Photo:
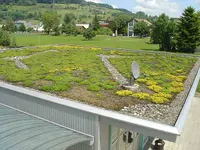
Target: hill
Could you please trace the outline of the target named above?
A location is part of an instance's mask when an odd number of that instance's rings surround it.
[[[142,12],[133,13],[125,9],[121,8],[113,8],[111,5],[107,4],[99,3],[87,2],[83,0],[56,0],[56,1],[55,5],[52,4],[52,0],[0,0],[0,24],[6,20],[8,19],[17,20],[25,20],[30,21],[34,24],[38,24],[40,22],[42,13],[46,11],[52,11],[52,10],[56,11],[59,15],[61,19],[65,16],[63,15],[67,13],[72,13],[75,15],[77,24],[78,23],[90,23],[94,15],[98,15],[100,20],[111,20],[116,14],[121,13],[131,16],[133,16],[139,19],[145,19],[151,22],[152,22],[158,17],[156,16],[150,16]]]
[[[91,3],[84,4],[73,4],[69,3],[65,4],[60,4],[56,3],[54,8],[52,4],[40,3],[36,3],[38,4],[26,6],[18,5],[13,4],[7,5],[4,4],[0,6],[0,22],[2,22],[9,18],[13,20],[27,20],[33,22],[31,23],[36,23],[40,22],[41,16],[43,12],[48,11],[52,11],[52,10],[56,11],[59,15],[61,19],[63,18],[66,13],[72,13],[74,14],[76,18],[76,22],[81,23],[90,23],[95,14],[97,14],[101,20],[108,20],[112,19],[113,16],[118,13],[125,13],[129,15],[133,15],[129,12],[130,13],[126,12],[123,10],[105,7]]]

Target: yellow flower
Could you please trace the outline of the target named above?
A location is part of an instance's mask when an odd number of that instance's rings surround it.
[[[178,82],[174,81],[173,83],[172,81],[172,86],[175,87],[183,87],[184,86],[182,82]]]
[[[157,83],[157,82],[149,80],[149,81],[146,82],[146,84],[150,86],[151,85],[156,85]]]
[[[129,96],[133,94],[131,91],[127,90],[120,90],[122,91],[118,91],[115,93],[119,96]]]
[[[178,93],[184,90],[184,87],[171,87],[170,86],[169,91],[173,93]]]
[[[162,74],[163,73],[157,72],[150,72],[149,74],[152,76],[158,76]]]
[[[169,102],[169,100],[168,99],[163,97],[151,96],[151,101],[156,104],[163,104]]]
[[[159,92],[163,89],[163,88],[157,85],[152,85],[147,87],[152,90],[153,90],[153,91],[158,93]]]
[[[169,74],[168,75],[168,76],[171,80],[179,82],[182,82],[188,77],[184,76],[177,76]]]
[[[171,94],[161,93],[156,93],[154,94],[153,95],[153,96],[158,97],[163,97],[169,99],[173,98],[172,97],[172,95]]]
[[[143,100],[149,100],[150,99],[150,95],[147,93],[136,93],[132,94],[133,97]]]
[[[145,83],[149,80],[146,79],[137,79],[138,82]]]

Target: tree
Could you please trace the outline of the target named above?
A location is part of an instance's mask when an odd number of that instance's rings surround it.
[[[75,19],[76,18],[74,14],[66,13],[63,20],[65,24],[69,24],[73,22]]]
[[[3,46],[9,46],[11,42],[10,36],[8,32],[9,31],[6,31],[0,30],[0,45]]]
[[[143,21],[140,21],[136,23],[134,27],[134,33],[140,37],[141,38],[145,36],[148,36],[149,34],[149,27],[147,23]]]
[[[44,28],[44,29],[47,34],[51,34],[49,33],[54,30],[55,31],[57,31],[60,21],[58,16],[57,13],[53,12],[45,12],[42,16],[42,21]]]
[[[95,31],[91,28],[89,28],[85,30],[83,34],[83,37],[85,37],[85,39],[90,40],[96,36],[96,35]]]
[[[126,32],[128,31],[123,29],[128,27],[127,26],[127,25],[130,20],[131,20],[132,16],[122,13],[117,14],[115,15],[113,20],[111,21],[110,26],[110,27],[113,31],[114,33],[115,31],[117,37],[118,34],[124,34],[123,30],[124,31],[126,31]]]
[[[172,51],[174,52],[177,51],[177,35],[178,37],[177,32],[177,23],[172,19],[171,18],[168,22],[166,30],[164,37],[163,50]]]
[[[200,29],[200,11],[198,11],[197,14],[198,19],[199,23],[199,31]],[[200,42],[199,44],[199,48],[197,49],[200,49]]]
[[[61,28],[61,32],[66,34],[67,35],[75,35],[75,37],[78,33],[77,29],[76,29],[75,25],[71,24],[63,24]]]
[[[196,48],[198,47],[200,40],[200,30],[199,26],[200,26],[198,15],[199,14],[195,13],[195,9],[191,7],[189,7],[185,9],[181,17],[180,22],[178,25],[178,37],[177,42],[179,51],[182,52],[190,53],[194,53]]]
[[[26,28],[24,24],[22,23],[19,27],[19,29],[18,30],[22,32],[26,32]]]
[[[32,27],[28,27],[27,30],[27,32],[32,32],[33,30],[33,28]]]
[[[161,44],[161,43],[163,40],[165,31],[166,31],[167,26],[169,19],[169,17],[164,14],[163,14],[159,16],[157,20],[153,23],[152,27],[151,40],[153,44]]]
[[[75,15],[73,14],[65,14],[65,16],[63,20],[64,21],[64,25],[63,23],[61,29],[62,33],[64,33],[68,35],[75,35],[75,37],[78,33],[78,32],[75,25],[74,21],[75,19]]]
[[[151,40],[153,44],[159,44],[161,50],[171,51],[175,49],[176,45],[174,45],[176,40],[176,35],[175,37],[176,29],[176,24],[172,19],[168,19],[170,18],[164,14],[163,14],[159,16],[157,20],[153,23],[152,28],[151,36]]]
[[[14,22],[10,19],[6,20],[6,21],[2,28],[4,28],[2,29],[10,32],[10,33],[15,31],[15,26]]]
[[[92,22],[92,27],[94,31],[96,31],[100,28],[98,16],[96,14]]]
[[[113,31],[112,33],[112,30],[107,27],[101,27],[103,28],[99,28],[96,32],[97,35],[112,35]]]

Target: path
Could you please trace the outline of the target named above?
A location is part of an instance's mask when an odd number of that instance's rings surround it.
[[[38,52],[31,55],[25,56],[20,56],[6,57],[2,59],[7,60],[13,60],[14,61],[17,68],[26,69],[24,70],[29,70],[28,66],[19,60],[26,59],[27,59],[33,56],[44,53],[51,52],[59,52],[56,50],[47,50],[49,51]]]
[[[185,123],[183,131],[180,137],[177,138],[176,143],[172,143],[172,142],[165,141],[165,146],[164,150],[200,150],[200,118],[199,114],[200,102],[200,97],[195,97],[192,102],[192,103],[188,117]]]
[[[120,85],[127,84],[128,82],[126,78],[120,74],[116,68],[110,63],[108,59],[110,58],[114,58],[117,56],[109,56],[103,55],[99,55],[99,56],[102,60],[105,66],[111,74],[112,76],[115,80],[115,81],[120,82]]]

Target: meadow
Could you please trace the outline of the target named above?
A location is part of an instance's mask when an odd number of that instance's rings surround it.
[[[105,36],[98,36],[93,39],[89,41],[85,40],[82,36],[67,36],[63,35],[59,36],[54,36],[42,34],[14,34],[13,36],[15,37],[17,45],[20,46],[38,46],[42,45],[61,44],[66,44],[70,45],[70,44],[74,45],[85,46],[99,47],[110,48],[120,48],[136,50],[158,50],[159,46],[156,44],[150,44],[149,41],[151,39],[147,38],[141,38],[123,37],[117,36],[119,37]]]
[[[100,48],[93,47],[71,46],[59,45],[61,46],[42,46],[35,48],[31,48],[18,50],[6,51],[0,53],[0,79],[13,84],[52,93],[61,97],[65,97],[95,106],[113,110],[119,110],[127,106],[143,103],[169,104],[177,94],[184,90],[183,84],[196,60],[196,58],[176,56],[172,54],[167,55],[159,54],[141,53],[107,50],[109,51],[104,51]],[[99,56],[100,54],[103,55],[116,56],[109,59],[111,63],[124,77],[129,78],[131,61],[137,61],[141,68],[141,75],[137,82],[141,88],[140,92],[134,93],[133,92],[121,89],[119,82],[114,79],[107,69]],[[29,69],[27,69],[16,67],[16,56],[28,56],[26,57],[19,57],[21,62],[28,66]],[[8,58],[13,58],[15,55],[15,59],[8,59]]]

